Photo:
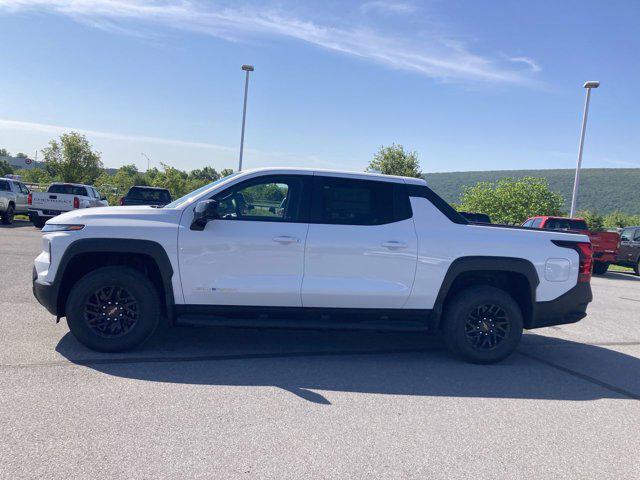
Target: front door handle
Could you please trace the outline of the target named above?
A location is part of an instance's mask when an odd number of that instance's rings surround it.
[[[273,241],[281,244],[285,244],[298,243],[299,239],[289,236],[277,236],[273,238]]]
[[[407,244],[402,242],[396,241],[388,241],[382,243],[382,246],[389,249],[402,249],[407,247]]]

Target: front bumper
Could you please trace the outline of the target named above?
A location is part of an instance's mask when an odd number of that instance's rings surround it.
[[[574,323],[582,319],[586,316],[587,307],[593,298],[590,283],[579,283],[567,292],[554,300],[546,302],[536,302],[534,305],[532,318],[530,324],[527,328],[532,329],[557,325]]]
[[[39,281],[35,267],[34,266],[32,277],[32,285],[33,293],[39,303],[47,309],[51,314],[58,316],[57,301],[57,288],[52,284]]]

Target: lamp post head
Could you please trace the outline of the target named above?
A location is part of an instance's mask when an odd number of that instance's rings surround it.
[[[583,87],[586,88],[598,88],[600,84],[600,82],[598,81],[588,81],[584,83]]]
[[[242,65],[242,70],[247,71],[254,71],[254,66],[252,65]]]

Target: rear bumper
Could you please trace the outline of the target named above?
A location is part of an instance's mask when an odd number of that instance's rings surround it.
[[[527,328],[531,329],[557,325],[574,323],[585,317],[588,304],[593,298],[590,283],[578,283],[575,287],[556,299],[548,302],[535,302],[531,323]]]
[[[57,307],[57,290],[54,284],[38,281],[37,274],[35,267],[34,267],[32,275],[32,286],[33,294],[41,305],[45,307],[48,311],[54,315],[58,316]]]

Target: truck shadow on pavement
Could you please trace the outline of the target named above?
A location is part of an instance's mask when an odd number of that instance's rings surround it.
[[[353,392],[393,395],[562,400],[586,401],[607,398],[640,400],[640,359],[613,349],[624,349],[626,344],[599,346],[584,344],[533,334],[524,335],[519,351],[502,363],[495,365],[472,365],[453,358],[445,351],[440,338],[414,334],[206,328],[174,328],[157,333],[142,349],[126,354],[101,354],[87,350],[68,332],[55,349],[72,363],[85,366],[101,373],[127,379],[178,384],[221,386],[251,386],[278,387],[312,403],[330,405],[333,392]]]
[[[629,272],[620,272],[608,271],[603,275],[599,276],[609,279],[613,280],[636,281],[640,281],[640,277],[635,275],[635,273],[631,271]]]

